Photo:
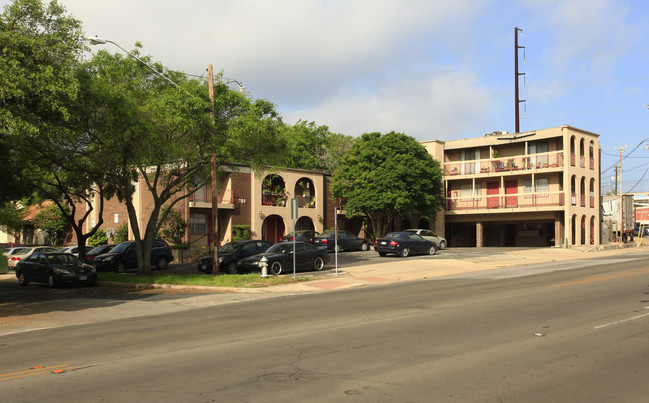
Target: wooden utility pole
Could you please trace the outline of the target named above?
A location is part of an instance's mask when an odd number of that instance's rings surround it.
[[[519,31],[522,32],[522,29],[515,27],[514,37],[515,39],[515,102],[515,133],[520,133],[520,116],[519,107],[521,102],[525,102],[525,100],[519,100],[519,75],[525,75],[525,73],[519,73],[518,68],[519,63],[518,60],[519,49],[524,48],[524,46],[518,46],[518,35]]]
[[[219,274],[218,250],[219,246],[218,219],[218,205],[217,190],[218,184],[217,180],[215,146],[216,138],[215,115],[213,77],[213,68],[211,63],[208,67],[208,89],[210,101],[210,115],[213,127],[213,133],[211,149],[211,171],[212,193],[212,253],[213,261],[212,274],[217,275]]]

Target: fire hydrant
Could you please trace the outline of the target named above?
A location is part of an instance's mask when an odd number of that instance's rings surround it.
[[[264,255],[260,260],[259,264],[261,268],[261,276],[262,278],[266,278],[269,277],[268,272],[268,259]]]

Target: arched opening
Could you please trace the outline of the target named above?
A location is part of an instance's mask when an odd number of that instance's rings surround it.
[[[298,201],[298,207],[309,208],[316,208],[316,202],[315,187],[311,179],[307,178],[300,178],[296,183],[294,191],[295,196]]]
[[[586,216],[582,216],[581,221],[581,230],[580,245],[585,245],[586,243]]]
[[[315,231],[315,227],[311,218],[309,217],[305,216],[301,217],[297,220],[295,225],[296,225],[295,229],[298,230],[311,230]]]
[[[280,216],[276,215],[270,215],[265,218],[262,227],[262,240],[266,240],[275,243],[279,242],[281,238],[285,232],[285,226],[283,220]]]
[[[269,206],[286,206],[286,186],[282,177],[276,174],[271,174],[266,176],[262,182],[262,205]]]
[[[589,167],[592,171],[593,170],[595,165],[594,162],[594,155],[595,157],[594,150],[594,142],[592,141],[590,141],[589,146]]]
[[[585,207],[586,205],[586,193],[585,195],[586,190],[585,181],[585,177],[582,177],[580,183],[580,205],[581,207]]]
[[[577,203],[576,198],[577,200],[576,185],[576,177],[573,175],[571,178],[571,205],[576,206]]]
[[[571,136],[570,141],[570,162],[571,166],[575,166],[575,159],[576,161],[575,152],[575,137],[573,136]]]
[[[577,216],[575,215],[573,215],[571,219],[571,245],[576,245],[576,234],[577,220]]]
[[[585,168],[585,145],[583,137],[580,141],[580,167]]]
[[[595,206],[595,179],[593,178],[590,179],[589,199],[589,207],[594,208]]]
[[[593,245],[595,244],[595,216],[591,216],[590,221],[590,244]]]

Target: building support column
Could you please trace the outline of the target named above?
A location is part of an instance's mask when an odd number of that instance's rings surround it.
[[[482,222],[476,222],[476,247],[483,247],[483,232],[484,228]]]

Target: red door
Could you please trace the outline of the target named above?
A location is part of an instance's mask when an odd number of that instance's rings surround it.
[[[499,182],[487,182],[487,208],[499,208]]]
[[[516,181],[506,181],[505,184],[505,193],[508,194],[512,194],[516,195],[518,192],[518,182]],[[517,207],[517,196],[507,196],[506,199],[506,207]]]

